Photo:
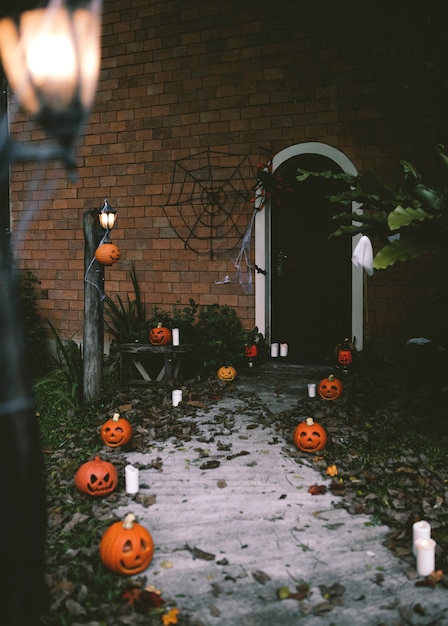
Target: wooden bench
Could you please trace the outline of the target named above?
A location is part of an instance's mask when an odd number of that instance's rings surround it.
[[[116,346],[111,346],[111,352],[118,352],[120,356],[120,377],[122,386],[128,383],[135,384],[141,384],[155,382],[160,382],[163,380],[182,379],[182,360],[183,356],[191,351],[193,345],[187,344],[176,346],[171,345],[157,346],[150,344],[136,342],[134,343],[127,343]],[[160,369],[155,374],[149,370],[148,357],[155,355],[162,356]],[[158,360],[153,358],[152,365]],[[136,374],[140,376],[135,378]]]

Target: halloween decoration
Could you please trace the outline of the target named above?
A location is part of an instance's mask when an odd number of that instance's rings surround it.
[[[101,540],[99,547],[100,558],[103,564],[114,573],[128,575],[134,575],[140,573],[146,569],[152,560],[154,551],[154,545],[153,540],[148,530],[137,522],[133,513],[130,513],[125,516],[124,520],[113,523],[105,532]]]
[[[343,386],[340,380],[336,378],[332,373],[328,377],[321,380],[318,386],[318,392],[321,398],[325,400],[335,400],[339,398],[342,394],[343,390]]]
[[[118,477],[117,472],[113,464],[107,461],[102,460],[98,455],[94,459],[89,461],[80,466],[75,476],[75,485],[80,492],[96,497],[108,495],[114,491],[118,484]]]
[[[120,416],[119,413],[115,413],[112,418],[108,420],[102,425],[100,433],[103,441],[107,446],[115,448],[126,444],[132,439],[132,427],[128,420]]]
[[[171,330],[163,326],[160,321],[157,326],[150,330],[149,337],[150,343],[155,346],[162,346],[170,343],[172,338]]]
[[[312,418],[308,418],[303,422],[299,423],[294,432],[293,437],[293,441],[297,448],[305,452],[312,452],[324,450],[327,440],[327,435],[325,429],[318,423],[314,422]]]
[[[118,247],[111,242],[101,244],[96,250],[95,253],[95,258],[101,265],[110,266],[117,262],[120,259],[121,255],[120,251]]]
[[[217,374],[218,378],[223,381],[227,382],[231,382],[235,379],[237,374],[236,369],[232,366],[226,365],[219,367]]]
[[[335,351],[338,367],[340,367],[343,371],[347,372],[350,367],[353,363],[353,361],[356,351],[354,344],[346,337],[342,342],[337,345]]]
[[[246,345],[244,349],[244,351],[245,357],[251,359],[256,357],[258,353],[257,345],[255,344],[251,344],[253,345]]]

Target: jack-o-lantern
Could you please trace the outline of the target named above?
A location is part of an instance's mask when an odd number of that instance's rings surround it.
[[[335,400],[339,398],[342,394],[343,390],[343,386],[340,380],[336,378],[332,373],[328,377],[321,380],[318,386],[318,392],[321,398],[325,400]]]
[[[112,418],[108,420],[102,425],[100,433],[103,441],[108,447],[117,447],[126,445],[131,440],[133,432],[132,431],[132,427],[128,420],[120,416],[119,413],[115,413]]]
[[[353,362],[353,358],[356,351],[354,344],[346,337],[341,343],[336,346],[335,352],[338,364],[344,369],[348,368]]]
[[[102,265],[108,266],[112,265],[118,261],[121,257],[121,253],[118,247],[112,243],[108,242],[109,243],[104,243],[97,248],[95,252],[95,257],[98,262]]]
[[[103,564],[111,571],[118,574],[123,574],[128,576],[140,573],[146,569],[152,560],[154,552],[154,545],[153,540],[148,530],[136,521],[134,514],[130,513],[125,516],[124,520],[113,523],[105,532],[100,542],[99,548],[100,558]]]
[[[251,344],[253,345],[245,345],[244,351],[245,357],[251,359],[256,357],[258,353],[257,345],[255,344]]]
[[[172,338],[171,330],[163,326],[161,322],[159,322],[156,327],[150,330],[149,337],[150,343],[155,346],[162,346],[170,343]]]
[[[88,461],[80,466],[75,476],[75,485],[80,492],[96,497],[108,495],[114,491],[118,484],[118,477],[117,472],[113,464],[104,460],[97,456],[92,460]]]
[[[217,373],[217,377],[221,380],[226,382],[230,382],[234,380],[235,379],[237,374],[236,369],[232,366],[228,365],[224,365],[219,368]]]
[[[293,440],[297,448],[305,452],[312,452],[324,450],[327,440],[327,435],[325,429],[318,423],[314,422],[312,418],[307,418],[304,422],[298,424],[294,431]]]

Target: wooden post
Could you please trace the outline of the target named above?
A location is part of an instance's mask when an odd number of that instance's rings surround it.
[[[84,213],[83,223],[85,244],[84,271],[84,320],[83,343],[83,403],[91,403],[98,399],[101,390],[103,374],[104,330],[104,267],[95,260],[95,251],[105,232],[98,223],[98,210],[90,210]]]

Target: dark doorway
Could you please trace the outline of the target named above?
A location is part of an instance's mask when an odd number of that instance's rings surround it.
[[[351,264],[351,241],[350,237],[328,238],[336,227],[330,216],[346,207],[330,202],[328,197],[341,189],[342,182],[312,176],[303,182],[297,182],[297,168],[315,172],[332,171],[336,173],[341,171],[338,165],[326,157],[314,154],[303,154],[290,158],[275,171],[276,178],[280,179],[278,188],[273,190],[271,198],[271,340],[288,343],[290,356],[299,360],[330,357],[333,353],[336,345],[345,337],[350,337],[352,325]]]

